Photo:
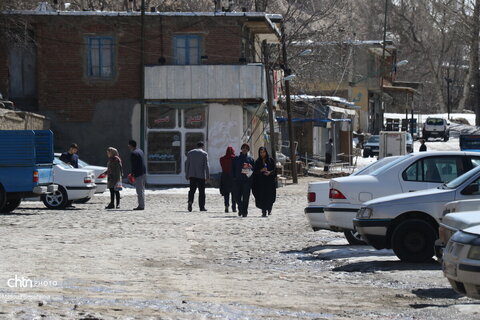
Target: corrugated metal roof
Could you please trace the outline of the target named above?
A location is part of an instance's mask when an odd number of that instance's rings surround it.
[[[123,11],[124,12],[110,11],[61,11],[57,10],[49,11],[49,5],[45,6],[44,3],[40,3],[36,10],[15,10],[3,11],[2,14],[33,15],[51,15],[74,16],[140,16],[142,12],[136,11],[129,12]],[[149,16],[196,17],[238,17],[257,18],[262,17],[271,20],[282,20],[282,14],[268,14],[261,12],[147,12],[146,10],[145,15]]]

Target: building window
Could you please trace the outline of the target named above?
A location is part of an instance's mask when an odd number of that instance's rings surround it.
[[[108,79],[112,78],[114,75],[114,53],[115,43],[113,37],[87,37],[87,77],[91,78]]]
[[[179,174],[181,169],[181,133],[178,131],[170,131],[168,132],[148,132],[148,139],[149,150],[148,157],[148,173],[153,174]]]
[[[196,65],[200,64],[200,55],[201,37],[196,35],[179,35],[174,37],[174,50],[175,64],[180,65]]]

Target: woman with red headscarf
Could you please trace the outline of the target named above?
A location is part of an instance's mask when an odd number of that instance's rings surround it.
[[[232,211],[236,213],[236,204],[234,200],[233,193],[233,178],[232,167],[233,161],[235,157],[235,151],[233,147],[229,146],[226,150],[226,154],[220,158],[220,164],[222,168],[220,183],[220,193],[224,196],[225,212],[228,213],[229,211],[229,203],[230,195],[232,195],[231,199],[232,201]]]

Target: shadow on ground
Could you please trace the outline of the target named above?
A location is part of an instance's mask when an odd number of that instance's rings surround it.
[[[418,297],[434,299],[458,299],[463,297],[463,296],[457,293],[451,288],[430,288],[426,289],[420,289],[412,290],[412,293],[418,296]]]

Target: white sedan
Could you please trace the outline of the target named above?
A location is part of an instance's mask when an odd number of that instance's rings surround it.
[[[91,165],[80,159],[78,159],[78,168],[81,169],[91,170],[94,172],[95,178],[96,189],[95,194],[102,194],[107,188],[107,177],[106,170],[107,172],[107,167],[101,166]],[[61,153],[55,153],[55,159],[59,159],[61,155]]]
[[[325,229],[326,230],[332,230],[325,216],[324,207],[328,205],[329,201],[329,181],[309,182],[307,198],[308,202],[308,206],[304,210],[304,212],[310,225],[314,231]],[[368,175],[377,169],[396,159],[400,158],[400,156],[394,156],[392,157],[386,157],[374,162],[367,166],[351,174],[350,176]],[[352,230],[348,230],[344,232],[345,236],[350,244],[364,244],[364,243],[356,232]]]
[[[477,225],[457,232],[450,238],[443,255],[443,261],[442,265],[444,274],[449,281],[453,289],[459,293],[475,299],[480,299],[480,226]]]
[[[354,230],[353,221],[363,202],[381,197],[404,192],[410,192],[437,187],[443,183],[452,180],[480,164],[480,153],[472,152],[421,152],[408,154],[391,162],[368,175],[349,177],[335,178],[330,181],[330,204],[324,208],[326,218],[332,229],[343,230]]]
[[[452,181],[436,188],[407,193],[403,193],[379,198],[366,202],[358,212],[353,222],[361,237],[377,249],[392,248],[394,252],[402,261],[415,262],[421,262],[430,260],[434,253],[434,244],[438,237],[439,220],[446,203],[457,200],[480,199],[480,167],[477,167]]]
[[[90,198],[95,194],[96,186],[94,182],[95,178],[92,170],[78,169],[74,168],[55,158],[54,161],[54,183],[58,185],[58,190],[52,194],[42,195],[41,199],[47,208],[54,209],[63,209],[70,203],[75,200]]]

